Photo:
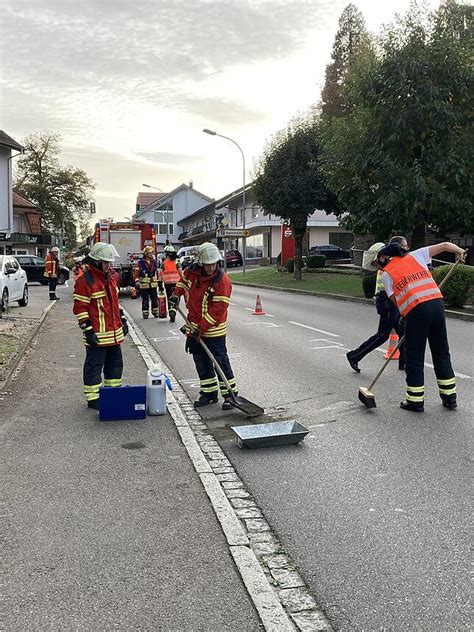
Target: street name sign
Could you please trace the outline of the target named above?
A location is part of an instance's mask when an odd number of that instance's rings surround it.
[[[216,237],[222,237],[220,238],[229,237],[234,237],[241,238],[250,236],[250,231],[246,229],[221,228],[220,228],[216,230]]]

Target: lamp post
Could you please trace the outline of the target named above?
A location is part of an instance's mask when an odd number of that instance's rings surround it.
[[[246,220],[246,210],[245,181],[245,156],[241,147],[236,141],[229,137],[220,134],[216,132],[206,128],[201,131],[207,134],[220,137],[228,140],[237,146],[241,154],[243,163],[243,177],[242,200],[243,211],[242,228],[245,232]],[[246,238],[247,237],[243,236],[242,241],[243,253],[242,262],[242,274],[245,275],[246,267]]]
[[[168,210],[167,208],[165,212],[166,214],[166,242],[168,242],[164,245],[168,245],[169,239],[169,219]],[[164,193],[161,189],[155,186],[143,183],[142,182],[142,186],[156,190],[161,192]]]

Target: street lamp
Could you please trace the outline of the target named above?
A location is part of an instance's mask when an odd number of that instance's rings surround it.
[[[242,228],[245,232],[246,220],[246,211],[245,182],[245,157],[242,149],[236,141],[229,137],[220,134],[216,132],[206,128],[201,131],[207,134],[214,136],[218,136],[228,140],[237,146],[242,156],[243,166],[243,180],[242,199],[243,213]],[[242,241],[243,251],[243,255],[242,274],[245,275],[246,267],[246,238],[247,237],[243,236]]]
[[[166,209],[166,243],[167,246],[169,242],[169,220],[168,209]],[[149,188],[154,189],[163,193],[162,189],[161,189],[155,186],[144,183],[142,183],[142,186]]]

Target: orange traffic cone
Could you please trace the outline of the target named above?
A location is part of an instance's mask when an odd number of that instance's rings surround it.
[[[398,336],[394,331],[392,328],[392,333],[390,334],[389,341],[389,346],[387,352],[383,355],[384,359],[388,359],[391,355],[393,351],[397,346],[399,341],[399,337]],[[398,349],[394,354],[391,359],[395,360],[399,359],[400,355],[400,353]]]
[[[256,299],[256,304],[254,312],[253,310],[253,315],[265,315],[265,312],[263,311],[261,302],[259,294],[257,294]]]

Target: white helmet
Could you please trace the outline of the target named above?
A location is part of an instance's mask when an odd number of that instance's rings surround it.
[[[164,247],[164,252],[166,253],[170,253],[175,252],[175,249],[173,245],[169,244]]]
[[[374,272],[373,263],[377,259],[377,255],[380,250],[386,246],[383,242],[376,242],[366,251],[364,251],[363,255],[362,268],[369,271]]]
[[[219,250],[216,245],[210,242],[205,242],[199,246],[198,251],[198,261],[200,265],[212,264],[221,261],[221,255]]]
[[[57,246],[55,246],[50,249],[51,254],[52,253],[59,254],[60,250]]]
[[[103,242],[96,242],[93,246],[88,256],[95,260],[100,260],[109,262],[113,263],[118,255],[116,248],[112,244],[108,244]]]

